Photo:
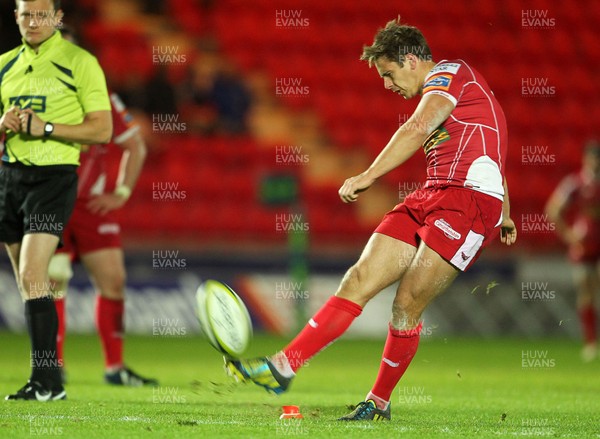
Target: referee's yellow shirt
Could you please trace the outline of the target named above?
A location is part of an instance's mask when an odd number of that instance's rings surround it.
[[[16,106],[22,109],[31,108],[44,122],[72,125],[80,124],[84,119],[85,114],[97,111],[110,111],[111,107],[104,74],[95,57],[83,49],[63,39],[59,31],[55,31],[51,37],[40,45],[37,53],[26,43],[0,56],[0,106],[3,114],[9,107]],[[19,162],[25,165],[43,166],[56,165],[79,165],[80,144],[51,138],[35,138],[23,133],[17,133],[7,130],[5,138],[2,161],[12,163]]]

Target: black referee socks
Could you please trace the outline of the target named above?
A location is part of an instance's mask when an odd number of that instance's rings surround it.
[[[30,381],[37,381],[49,390],[53,390],[62,389],[62,385],[60,371],[62,360],[58,359],[56,347],[56,341],[58,326],[58,319],[53,299],[48,297],[33,299],[25,301],[25,314],[31,345],[31,365],[32,371]]]

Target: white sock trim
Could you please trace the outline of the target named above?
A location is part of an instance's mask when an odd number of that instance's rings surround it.
[[[288,359],[281,350],[274,355],[270,359],[271,363],[273,364],[279,373],[283,376],[287,378],[293,378],[295,375],[295,373],[291,367],[290,363]]]
[[[368,401],[370,399],[374,400],[378,408],[380,408],[378,404],[385,404],[384,408],[381,410],[385,411],[388,407],[390,403],[390,402],[376,395],[370,391],[369,391],[365,398],[365,401]]]

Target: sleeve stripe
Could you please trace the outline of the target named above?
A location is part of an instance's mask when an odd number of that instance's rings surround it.
[[[56,63],[52,61],[50,62],[59,70],[63,73],[72,78],[74,78],[72,70],[71,70]]]
[[[115,137],[113,141],[117,144],[121,144],[130,139],[136,133],[140,131],[140,126],[136,125],[127,130],[116,137]]]
[[[57,79],[62,83],[68,88],[74,92],[77,93],[77,88],[73,85],[66,82],[59,78],[55,78]]]
[[[448,93],[444,91],[433,89],[431,89],[422,95],[429,94],[433,94],[440,95],[450,100],[456,108],[457,103],[457,99],[449,93]]]
[[[24,50],[24,48],[19,51],[19,52],[16,57],[9,61],[5,66],[0,72],[0,83],[1,85],[4,76],[14,65]]]

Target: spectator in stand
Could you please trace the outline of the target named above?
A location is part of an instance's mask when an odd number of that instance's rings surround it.
[[[236,134],[245,132],[247,130],[246,117],[251,106],[251,96],[246,85],[245,85],[233,64],[226,62],[215,78],[211,92],[211,98],[217,110],[219,117],[219,130],[226,133]]]
[[[209,135],[216,132],[224,134],[240,134],[247,131],[247,116],[252,104],[252,96],[246,84],[240,79],[235,67],[217,55],[207,51],[201,55],[201,60],[190,68],[188,83],[185,87],[191,90],[191,98],[183,107],[187,117],[190,121],[191,129],[202,134]]]

